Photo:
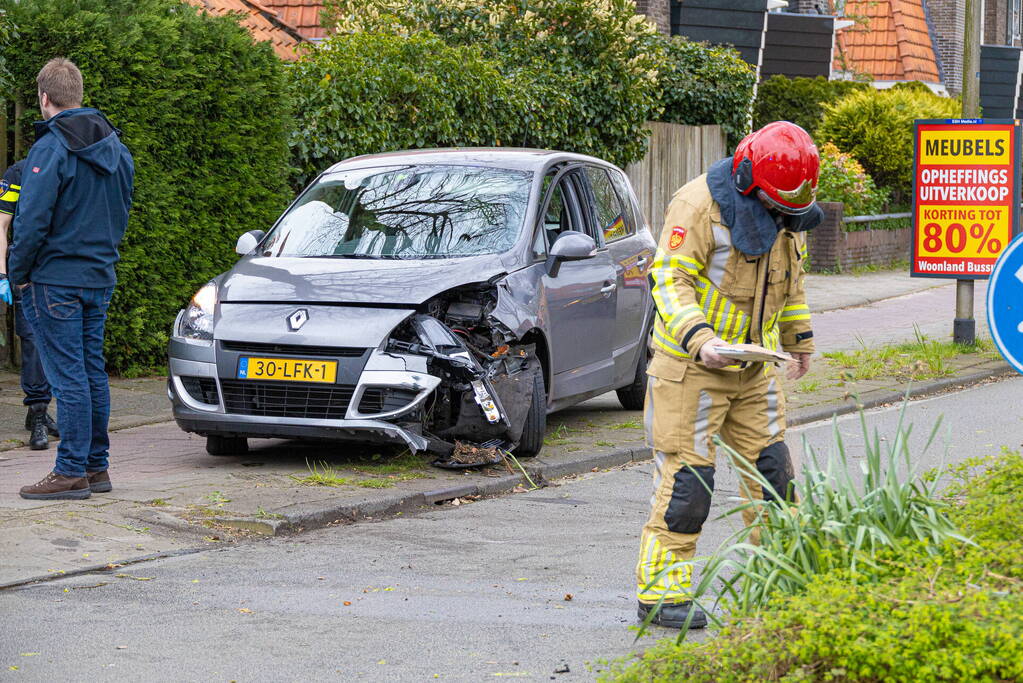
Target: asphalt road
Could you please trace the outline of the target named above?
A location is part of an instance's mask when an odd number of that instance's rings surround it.
[[[632,572],[638,532],[647,511],[649,464],[583,476],[543,490],[436,509],[414,516],[326,529],[295,537],[182,556],[124,568],[119,574],[81,576],[0,592],[0,675],[13,680],[280,681],[300,680],[475,681],[503,676],[536,680],[592,680],[588,662],[624,654],[632,648],[634,615]],[[945,415],[951,460],[994,453],[1004,445],[1017,448],[1023,443],[1022,379],[1014,378],[912,403],[908,415],[915,425],[914,453],[938,415]],[[831,441],[830,423],[795,429],[790,441],[795,447],[802,436],[823,453]],[[721,465],[712,520],[729,507],[738,485]],[[708,522],[699,551],[710,553],[734,527],[731,521]],[[898,407],[871,411],[868,422],[890,439]],[[858,427],[853,416],[838,421],[850,451],[855,453]],[[941,447],[919,461],[922,468],[940,464]]]

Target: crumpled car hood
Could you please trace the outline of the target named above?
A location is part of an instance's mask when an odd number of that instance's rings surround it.
[[[259,257],[241,259],[224,277],[219,288],[219,301],[224,302],[260,302],[386,304],[418,305],[436,295],[459,285],[486,281],[508,271],[498,254],[472,257],[430,260],[350,259]]]

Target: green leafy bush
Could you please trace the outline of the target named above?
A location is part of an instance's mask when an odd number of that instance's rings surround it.
[[[689,125],[720,124],[728,136],[728,143],[733,148],[749,131],[748,119],[756,76],[754,67],[742,60],[737,51],[732,48],[688,41],[679,36],[662,39],[667,61],[660,73],[663,111],[656,120]]]
[[[881,212],[884,206],[886,193],[876,187],[873,180],[864,170],[861,164],[849,154],[842,153],[833,143],[828,142],[820,147],[820,173],[817,200],[825,202],[840,202],[844,204],[844,213],[848,216],[874,215]]]
[[[632,0],[534,0],[527,2],[475,4],[459,0],[327,0],[328,25],[338,26],[340,42],[350,39],[346,34],[378,33],[429,39],[427,33],[455,48],[475,50],[456,53],[475,60],[490,60],[501,78],[465,83],[464,88],[493,89],[504,78],[529,95],[530,100],[500,116],[519,121],[502,142],[592,154],[622,165],[642,158],[645,152],[644,122],[652,117],[660,107],[660,90],[656,79],[663,60],[656,29],[636,13]],[[492,116],[493,112],[478,109],[464,125],[479,126],[478,120]],[[390,90],[389,85],[354,85],[367,88],[371,97]],[[448,139],[461,137],[461,130],[451,130]],[[452,83],[464,75],[458,72],[450,76]],[[423,145],[435,145],[436,141],[424,137]],[[314,61],[320,59],[316,51],[308,57]],[[424,69],[427,79],[438,76]]]
[[[8,69],[6,56],[12,48],[17,36],[17,32],[16,28],[5,10],[0,10],[0,88],[6,88],[11,84],[9,83],[11,75]]]
[[[704,643],[683,643],[673,639],[662,641],[638,657],[614,663],[601,679],[626,682],[713,681],[925,681],[1023,680],[1023,556],[1023,510],[1018,503],[1018,490],[1023,471],[1023,459],[1018,452],[1005,452],[999,457],[971,461],[952,471],[958,480],[949,487],[948,521],[972,536],[974,543],[917,541],[876,554],[869,582],[860,571],[837,569],[813,576],[802,591],[786,596],[778,593],[760,610],[735,614],[715,638]],[[874,535],[876,526],[868,524],[864,533]]]
[[[758,87],[753,116],[755,129],[777,120],[786,120],[798,124],[816,138],[816,131],[823,119],[826,105],[832,104],[853,93],[872,89],[869,83],[841,80],[829,80],[819,76],[815,78],[790,78],[780,75],[775,75],[763,81]]]
[[[287,202],[288,159],[283,67],[267,43],[256,44],[235,18],[215,18],[177,0],[0,0],[0,5],[19,26],[18,49],[6,54],[15,79],[7,95],[26,104],[25,124],[37,116],[35,75],[49,58],[60,55],[74,60],[84,73],[86,105],[100,107],[124,133],[123,139],[134,156],[137,171],[133,208],[121,252],[117,288],[107,323],[107,360],[112,369],[134,374],[164,363],[168,333],[177,311],[202,283],[234,262],[233,245],[239,234],[251,228],[266,228]]]
[[[297,113],[290,139],[294,162],[300,169],[299,181],[304,184],[332,163],[355,155],[392,150],[424,147],[522,145],[532,124],[545,116],[534,93],[515,80],[502,78],[497,62],[486,57],[475,46],[449,46],[432,33],[422,32],[407,37],[392,34],[360,33],[331,35],[314,53],[293,66],[288,88]]]
[[[907,88],[887,90],[866,90],[854,93],[827,107],[824,119],[817,131],[817,141],[832,142],[841,150],[854,156],[879,185],[891,188],[897,202],[911,194],[913,160],[913,121],[919,118],[952,118],[960,115],[961,105],[959,101]]]

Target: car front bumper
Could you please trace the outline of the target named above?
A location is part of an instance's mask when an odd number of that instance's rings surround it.
[[[414,452],[426,450],[429,442],[421,433],[420,409],[441,380],[427,372],[425,360],[422,356],[388,353],[375,349],[364,349],[361,357],[349,358],[339,357],[338,385],[286,382],[248,382],[236,378],[237,359],[242,353],[225,350],[221,342],[200,344],[173,337],[169,349],[168,396],[172,403],[175,420],[183,430],[199,434],[263,438],[295,438],[323,440],[402,443]],[[367,409],[367,397],[371,391],[391,397],[386,404],[379,399],[374,409]],[[303,396],[312,396],[309,402],[318,406],[302,408]],[[329,416],[307,416],[310,411],[314,413],[331,412]],[[330,411],[322,410],[324,399],[331,405]],[[342,392],[345,398],[339,399],[329,392]]]

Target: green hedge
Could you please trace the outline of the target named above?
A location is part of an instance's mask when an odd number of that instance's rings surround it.
[[[425,147],[521,145],[533,134],[532,128],[547,117],[540,107],[540,95],[518,81],[502,78],[498,64],[473,46],[451,46],[427,31],[409,37],[371,33],[337,34],[327,39],[314,53],[292,68],[288,88],[297,113],[290,141],[295,165],[300,168],[299,182],[303,185],[330,164],[352,156],[383,151]]]
[[[818,200],[825,202],[839,202],[844,204],[844,215],[849,216],[874,215],[881,213],[884,207],[887,192],[876,187],[872,179],[855,159],[839,150],[834,144],[829,142],[820,146],[820,174],[818,188]]]
[[[500,114],[500,118],[518,117],[500,143],[571,151],[595,155],[623,166],[644,156],[646,135],[642,125],[660,110],[660,92],[657,80],[664,58],[656,29],[636,13],[633,0],[532,0],[525,2],[474,4],[451,0],[327,0],[325,24],[341,30],[326,42],[347,51],[343,44],[365,34],[390,35],[396,40],[434,37],[452,48],[473,50],[445,55],[464,54],[473,70],[481,60],[499,71],[499,79],[480,82],[462,68],[443,74],[422,70],[426,79],[440,78],[468,96],[473,88],[485,91],[499,88],[502,79],[521,92],[514,109]],[[393,92],[393,86],[352,75],[359,80],[350,87],[362,88],[391,114],[402,102],[378,99]],[[487,128],[494,111],[467,109],[463,127]],[[402,58],[397,48],[388,48],[386,56],[402,72],[416,70],[420,65],[393,61]],[[361,126],[375,123],[350,109],[359,118],[349,118],[353,135],[360,135]],[[469,137],[459,129],[444,132],[443,140]],[[334,61],[316,51],[307,57],[311,62]],[[424,137],[422,146],[434,146],[440,141]],[[431,111],[441,107],[440,103],[430,103]],[[486,100],[489,92],[474,96]]]
[[[267,227],[286,204],[289,167],[286,140],[286,107],[283,66],[266,43],[256,44],[234,18],[214,18],[176,0],[0,0],[0,5],[19,26],[18,49],[7,54],[15,85],[9,96],[20,98],[27,105],[26,122],[37,116],[35,77],[42,64],[56,55],[76,61],[85,79],[86,105],[100,107],[124,133],[124,140],[134,156],[137,172],[133,209],[121,251],[117,288],[107,324],[107,358],[111,369],[131,374],[164,364],[168,332],[177,311],[206,280],[234,263],[233,246],[239,234],[249,229]]]
[[[871,89],[871,84],[857,81],[829,80],[819,76],[815,78],[790,78],[776,74],[765,80],[759,85],[753,114],[754,128],[759,128],[768,123],[779,120],[787,120],[798,124],[814,136],[824,116],[825,107],[853,93]]]
[[[734,48],[692,42],[677,36],[663,40],[667,63],[660,73],[661,99],[663,110],[656,120],[689,125],[720,124],[727,134],[729,147],[734,147],[749,131],[748,120],[756,77],[755,68],[743,61]]]
[[[1023,456],[1007,452],[996,458],[969,462],[957,469],[958,480],[947,493],[958,504],[949,517],[976,545],[950,543],[936,556],[919,547],[881,558],[880,571],[870,583],[839,570],[817,577],[800,596],[775,600],[766,610],[747,619],[734,621],[708,642],[677,644],[674,639],[661,641],[638,658],[617,663],[602,678],[621,682],[802,681],[1023,681],[1023,523],[1023,511],[1018,502],[1019,481],[1023,481]]]

